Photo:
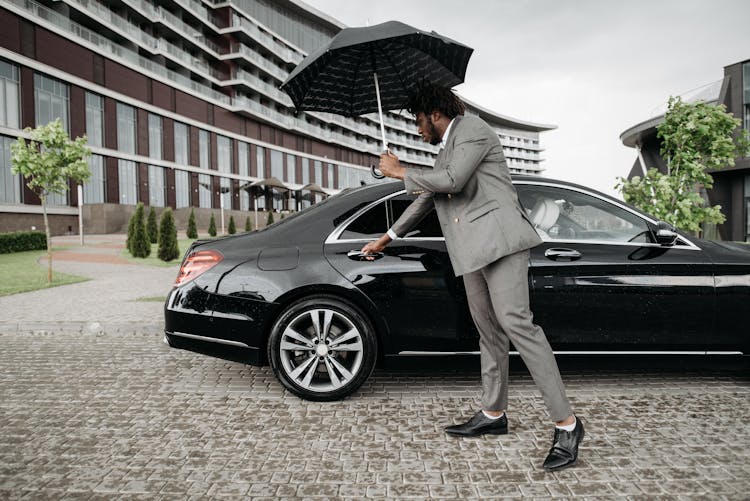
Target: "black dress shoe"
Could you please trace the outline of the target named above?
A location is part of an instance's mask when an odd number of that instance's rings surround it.
[[[578,447],[584,436],[584,429],[583,424],[580,418],[576,417],[576,427],[570,432],[557,428],[555,429],[552,447],[542,466],[548,471],[558,470],[572,465],[577,461],[578,451]]]
[[[471,437],[478,436],[485,434],[491,434],[500,435],[508,433],[508,421],[505,415],[496,419],[491,419],[485,416],[483,412],[479,411],[478,413],[465,423],[458,425],[449,426],[445,428],[445,432],[450,435]]]

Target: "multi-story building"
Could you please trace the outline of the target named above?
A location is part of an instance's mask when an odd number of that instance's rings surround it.
[[[703,236],[707,238],[750,242],[750,157],[740,157],[735,159],[735,165],[711,172],[715,184],[711,190],[702,190],[702,194],[710,205],[721,205],[726,221],[717,228],[713,225],[704,225]],[[750,132],[750,59],[724,67],[724,78],[693,90],[680,96],[684,102],[703,101],[710,104],[724,104],[728,112],[741,119],[743,129]],[[666,174],[667,170],[666,160],[660,156],[661,141],[658,139],[656,127],[663,122],[666,106],[653,113],[654,117],[630,128],[621,134],[620,138],[624,145],[638,149],[638,155],[628,177],[640,176],[653,166]]]
[[[344,27],[341,23],[297,0],[174,0],[0,0],[0,232],[42,225],[39,200],[11,170],[10,144],[26,134],[21,130],[59,118],[72,137],[86,135],[93,154],[91,161],[92,178],[83,186],[83,212],[89,232],[121,232],[136,203],[176,209],[179,225],[187,208],[194,207],[203,221],[218,207],[240,216],[250,211],[297,210],[346,187],[374,181],[368,168],[377,162],[380,146],[379,122],[376,114],[353,118],[315,112],[298,113],[279,86],[307,53],[322,45]],[[539,133],[555,127],[511,119],[469,103],[467,112],[480,115],[497,130],[513,172],[541,173]],[[392,150],[409,165],[431,165],[437,150],[417,136],[412,118],[398,110],[385,113],[386,134]],[[68,194],[49,199],[54,234],[77,232],[78,195],[73,185]]]

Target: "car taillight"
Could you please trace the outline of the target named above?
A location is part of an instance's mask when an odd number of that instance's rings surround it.
[[[223,260],[223,256],[219,251],[213,250],[205,250],[193,253],[188,256],[183,263],[174,284],[174,288],[182,285],[196,278]]]

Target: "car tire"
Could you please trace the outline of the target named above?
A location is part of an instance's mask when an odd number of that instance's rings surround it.
[[[301,398],[314,401],[329,401],[342,399],[357,390],[371,374],[375,364],[377,352],[377,342],[375,332],[371,324],[359,308],[348,302],[330,295],[315,295],[295,302],[284,309],[272,327],[267,347],[269,361],[274,374],[284,387]]]

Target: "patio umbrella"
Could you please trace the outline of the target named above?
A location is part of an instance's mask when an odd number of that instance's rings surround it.
[[[375,26],[343,29],[328,43],[310,54],[295,68],[281,87],[291,98],[297,110],[329,112],[351,117],[378,111],[384,152],[388,149],[382,111],[403,107],[415,88],[423,82],[446,87],[451,87],[463,82],[467,65],[473,49],[434,32],[426,32],[397,21],[389,21]]]

